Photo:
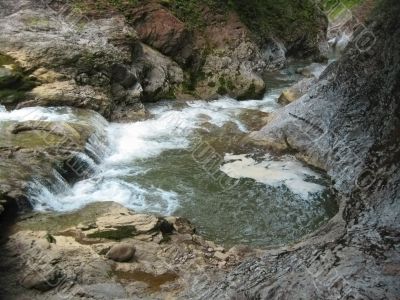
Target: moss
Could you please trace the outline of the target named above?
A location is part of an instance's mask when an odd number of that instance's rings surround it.
[[[119,241],[124,239],[127,238],[133,237],[135,236],[137,232],[135,227],[133,226],[122,226],[113,230],[101,231],[100,231],[93,233],[87,235],[87,237],[92,238],[102,238],[106,239]]]
[[[217,91],[218,94],[221,95],[225,95],[229,92],[228,91],[225,86],[220,86]]]
[[[46,18],[35,17],[31,17],[24,20],[24,21],[26,25],[31,26],[45,27],[50,25],[50,20]]]
[[[47,233],[45,237],[46,240],[50,243],[54,243],[54,244],[56,243],[56,239],[49,233]]]
[[[8,89],[3,89],[1,90],[0,91],[0,104],[5,105],[9,105],[17,103],[26,99],[26,93],[23,91],[14,90]]]
[[[253,82],[246,91],[239,97],[238,96],[238,100],[245,100],[253,98],[256,98],[258,96],[256,92],[256,88]]]
[[[217,93],[221,95],[225,95],[234,90],[235,88],[235,86],[232,80],[231,79],[227,79],[223,76],[218,79],[219,83],[219,87],[217,91]]]
[[[15,63],[13,59],[10,56],[3,54],[0,53],[0,66],[8,65],[13,64]]]

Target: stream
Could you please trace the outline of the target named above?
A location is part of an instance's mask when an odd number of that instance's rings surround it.
[[[290,243],[311,232],[332,217],[336,212],[335,198],[331,192],[329,179],[324,174],[305,165],[292,156],[276,157],[272,154],[266,154],[246,141],[246,134],[259,128],[269,114],[280,107],[277,100],[283,88],[290,86],[298,78],[290,68],[272,75],[267,83],[270,88],[262,100],[237,101],[226,97],[213,101],[166,101],[147,105],[151,116],[147,120],[125,124],[109,123],[98,114],[89,114],[83,110],[62,107],[58,108],[26,108],[9,112],[0,109],[0,122],[10,120],[19,121],[36,120],[72,122],[93,125],[106,136],[104,140],[93,140],[88,143],[87,151],[91,155],[81,154],[82,158],[91,168],[92,174],[71,186],[59,175],[55,174],[56,182],[50,186],[38,180],[33,182],[30,189],[31,201],[37,211],[71,212],[91,203],[103,201],[114,201],[138,212],[182,216],[192,221],[201,235],[208,239],[224,245],[245,244],[257,246]]]

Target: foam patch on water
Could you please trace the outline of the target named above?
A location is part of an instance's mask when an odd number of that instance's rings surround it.
[[[288,156],[283,157],[281,160],[272,160],[270,156],[267,155],[261,162],[257,162],[252,158],[244,154],[242,155],[236,155],[226,154],[225,159],[226,163],[221,166],[220,170],[232,178],[238,179],[243,178],[250,178],[267,185],[274,187],[286,186],[292,193],[296,194],[305,199],[314,194],[320,193],[324,191],[324,186],[311,182],[306,180],[311,177],[316,179],[320,179],[320,176],[315,172],[311,170],[292,157]]]

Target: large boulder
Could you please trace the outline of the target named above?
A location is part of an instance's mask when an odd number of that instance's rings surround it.
[[[138,7],[131,12],[129,16],[130,21],[134,26],[141,41],[156,49],[165,55],[171,57],[180,63],[185,64],[192,53],[192,48],[191,33],[187,28],[185,23],[180,20],[170,11],[160,4],[152,2]]]
[[[139,42],[134,49],[134,55],[135,59],[134,61],[135,67],[141,79],[143,90],[143,100],[148,101],[156,101],[160,99],[168,99],[175,98],[175,91],[179,89],[184,80],[184,72],[178,64],[166,56],[146,45]]]
[[[6,53],[17,61],[24,73],[32,73],[32,78],[36,79],[38,84],[44,84],[25,96],[10,103],[15,106],[20,102],[24,102],[20,107],[44,105],[44,106],[63,105],[92,109],[97,111],[107,118],[112,118],[113,112],[117,106],[122,106],[127,110],[136,110],[140,96],[134,91],[136,83],[115,73],[115,65],[130,72],[131,66],[131,50],[137,39],[136,32],[128,25],[123,17],[115,16],[103,19],[89,19],[81,15],[78,23],[75,23],[77,16],[65,15],[59,18],[54,16],[54,11],[63,7],[51,7],[45,3],[38,3],[34,1],[8,1],[2,4],[6,7],[2,12],[0,26],[0,53]],[[121,94],[113,95],[112,84],[120,84],[126,92],[121,100]],[[121,74],[128,74],[123,69]]]

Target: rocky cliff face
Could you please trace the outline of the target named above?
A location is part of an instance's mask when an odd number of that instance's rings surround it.
[[[289,37],[272,27],[267,31],[257,31],[247,26],[244,18],[239,13],[238,7],[230,9],[224,1],[199,2],[161,1],[128,2],[112,1],[12,1],[6,0],[1,2],[0,23],[0,52],[13,58],[21,70],[35,85],[22,91],[29,93],[10,93],[16,89],[14,84],[7,85],[8,94],[0,93],[0,103],[11,108],[33,106],[58,106],[65,105],[95,110],[107,118],[115,120],[132,120],[146,116],[142,102],[174,98],[197,98],[208,99],[227,94],[240,99],[261,97],[266,87],[262,75],[264,71],[280,67],[286,62],[287,49],[306,49],[304,56],[319,55],[318,44],[323,41],[326,33],[326,21],[315,6],[292,6],[296,12],[304,12],[309,18],[306,25],[314,29],[304,37],[304,32],[296,31]]]
[[[337,216],[317,232],[293,246],[266,252],[263,258],[244,263],[211,289],[207,288],[197,298],[204,299],[399,299],[400,289],[396,283],[399,279],[399,225],[400,211],[399,206],[400,102],[399,69],[400,29],[398,20],[400,6],[397,1],[388,0],[382,2],[374,22],[369,23],[368,31],[356,31],[356,37],[346,50],[343,57],[325,71],[317,85],[298,101],[291,104],[276,114],[270,124],[252,135],[257,142],[275,150],[297,152],[300,157],[326,170],[335,181],[335,185],[340,194],[340,210]]]

